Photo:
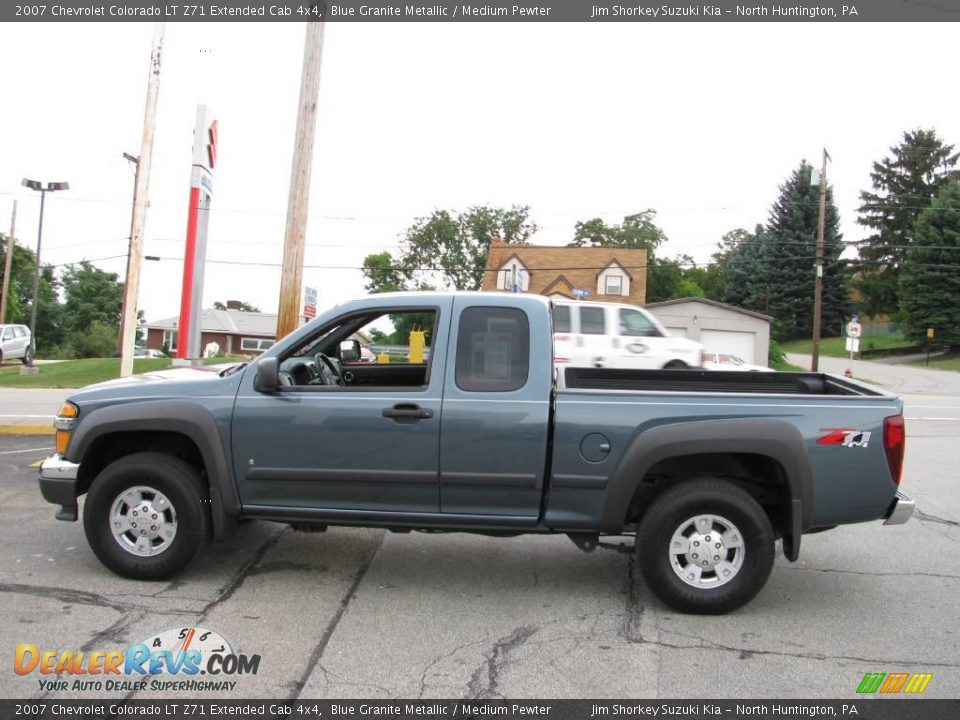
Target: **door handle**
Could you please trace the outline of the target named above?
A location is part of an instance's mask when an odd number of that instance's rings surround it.
[[[414,403],[403,403],[382,410],[383,417],[391,419],[399,423],[408,423],[417,422],[422,419],[428,419],[433,417],[433,410],[426,408],[422,408]]]

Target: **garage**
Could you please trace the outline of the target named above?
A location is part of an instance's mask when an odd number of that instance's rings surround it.
[[[645,306],[669,331],[671,335],[685,337],[702,343],[707,351],[731,353],[738,356],[749,364],[767,366],[770,340],[770,330],[773,318],[762,314],[704,298],[682,298],[663,302],[651,303]]]
[[[735,355],[748,362],[752,362],[747,358],[755,358],[756,333],[751,332],[724,330],[713,330],[703,329],[700,335],[700,341],[704,346],[704,351],[721,352]]]

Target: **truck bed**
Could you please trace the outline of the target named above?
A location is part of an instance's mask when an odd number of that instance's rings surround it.
[[[837,376],[810,372],[759,372],[696,370],[641,370],[594,368],[565,368],[563,372],[564,387],[569,389],[717,393],[785,394],[792,395],[886,396],[885,392],[869,385]]]

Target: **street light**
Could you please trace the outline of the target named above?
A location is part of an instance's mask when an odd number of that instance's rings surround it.
[[[23,186],[41,193],[41,200],[35,268],[30,324],[31,340],[27,365],[32,367],[36,351],[36,320],[38,300],[42,231],[45,200],[45,193],[50,192],[69,190],[69,182],[48,182],[45,188],[41,182],[24,178],[22,182]]]

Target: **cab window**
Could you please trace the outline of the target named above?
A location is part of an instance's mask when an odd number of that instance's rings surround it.
[[[629,309],[619,309],[620,325],[620,334],[624,336],[640,336],[653,337],[661,335],[656,327],[644,314],[637,310]]]
[[[595,334],[602,335],[606,332],[605,328],[604,311],[603,307],[586,307],[579,307],[580,313],[581,334]]]

